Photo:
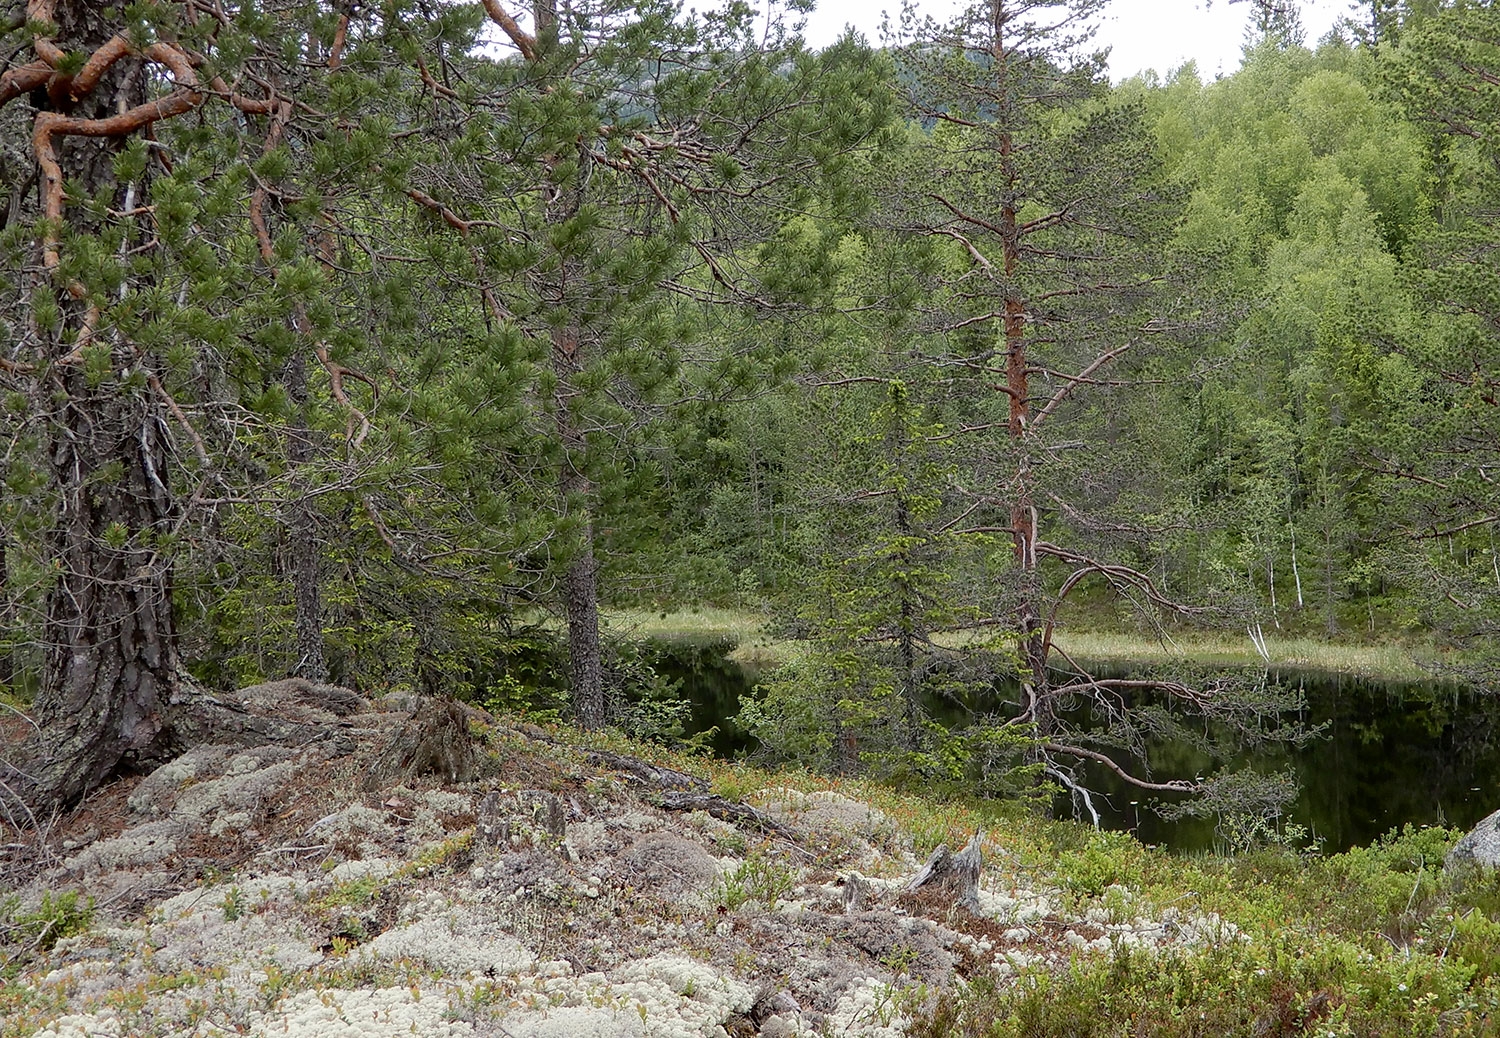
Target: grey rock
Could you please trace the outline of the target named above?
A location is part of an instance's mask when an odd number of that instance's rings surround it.
[[[328,717],[343,717],[368,711],[371,704],[357,693],[339,686],[315,683],[298,677],[248,686],[235,694],[243,708],[269,715],[290,716],[297,720],[315,723]]]
[[[1500,811],[1496,811],[1481,821],[1451,849],[1444,861],[1445,869],[1451,871],[1477,867],[1495,868],[1500,865]]]

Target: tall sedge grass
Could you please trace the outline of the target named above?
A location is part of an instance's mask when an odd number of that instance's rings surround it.
[[[1270,659],[1263,660],[1247,635],[1193,634],[1160,641],[1138,634],[1067,632],[1058,634],[1056,641],[1073,658],[1100,661],[1165,662],[1178,659],[1229,666],[1269,666],[1339,672],[1393,680],[1422,680],[1431,678],[1431,671],[1405,647],[1396,645],[1377,646],[1332,644],[1307,638],[1279,638],[1267,634],[1264,643]]]
[[[1270,666],[1347,673],[1389,680],[1419,681],[1431,678],[1432,653],[1399,645],[1352,645],[1329,643],[1306,637],[1284,638],[1268,634],[1264,640],[1270,659],[1263,661],[1248,636],[1219,633],[1178,634],[1162,641],[1140,633],[1062,632],[1057,635],[1057,644],[1075,659],[1097,662],[1168,662],[1174,660],[1238,667]],[[786,661],[800,651],[801,643],[767,634],[765,617],[750,610],[705,606],[665,610],[619,609],[606,613],[607,629],[621,636],[687,642],[726,641],[736,645],[731,658],[750,665],[767,666]],[[964,632],[951,632],[934,640],[957,647],[969,639]]]
[[[735,645],[729,656],[740,663],[758,666],[773,665],[784,661],[797,651],[798,642],[770,637],[765,630],[765,618],[749,611],[707,606],[665,610],[627,609],[609,610],[602,619],[610,632],[627,637],[682,642],[729,642]]]

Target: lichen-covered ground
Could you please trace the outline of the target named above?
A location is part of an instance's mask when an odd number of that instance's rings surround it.
[[[142,778],[117,782],[38,834],[11,833],[4,874],[9,888],[0,936],[0,1038],[100,1038],[104,1036],[501,1036],[526,1038],[831,1034],[891,1038],[930,996],[986,972],[1005,978],[1026,965],[1100,953],[1124,945],[1145,949],[1234,939],[1233,927],[1214,918],[1144,912],[1125,889],[1072,919],[1061,894],[988,840],[976,912],[907,883],[923,864],[910,834],[878,809],[836,792],[764,788],[742,799],[755,810],[737,816],[708,794],[687,811],[664,784],[623,756],[557,744],[546,732],[473,713],[470,723],[484,745],[478,778],[460,784],[417,774],[394,786],[370,782],[372,762],[414,707],[408,699],[328,715],[339,736],[299,747],[200,746]],[[257,709],[280,710],[274,691],[245,699]],[[303,687],[296,707],[316,721],[316,697]]]

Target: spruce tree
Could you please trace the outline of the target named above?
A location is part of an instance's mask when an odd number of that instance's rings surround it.
[[[1494,635],[1500,628],[1500,575],[1495,530],[1500,514],[1493,473],[1500,460],[1500,284],[1493,261],[1500,244],[1500,44],[1500,12],[1489,5],[1462,4],[1411,21],[1382,68],[1393,93],[1427,132],[1437,188],[1433,221],[1416,243],[1417,283],[1430,307],[1429,333],[1404,345],[1412,361],[1433,376],[1410,404],[1412,417],[1400,437],[1387,442],[1382,468],[1395,492],[1409,540],[1399,562],[1422,616],[1446,641],[1466,651],[1459,666],[1465,679],[1486,690],[1500,682]]]

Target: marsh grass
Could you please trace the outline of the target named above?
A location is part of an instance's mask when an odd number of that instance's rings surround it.
[[[783,662],[796,652],[797,642],[773,637],[766,632],[766,618],[748,611],[706,606],[664,610],[628,609],[610,610],[601,615],[608,631],[626,638],[695,644],[726,642],[735,646],[728,655],[741,664],[761,666]]]
[[[1113,664],[1186,662],[1229,667],[1269,667],[1349,674],[1394,681],[1432,681],[1435,655],[1430,648],[1400,644],[1366,645],[1332,643],[1305,637],[1288,638],[1267,634],[1265,643],[1270,656],[1269,664],[1259,656],[1247,635],[1207,632],[1180,633],[1163,640],[1141,633],[1062,631],[1057,638],[1058,645],[1079,661]],[[787,662],[803,649],[805,643],[768,634],[766,617],[748,610],[703,606],[664,610],[624,609],[609,611],[604,618],[609,631],[625,637],[697,644],[725,641],[734,645],[729,657],[747,665],[766,666]],[[935,637],[936,642],[956,647],[971,640],[965,632],[952,632]]]
[[[1431,681],[1433,672],[1422,664],[1432,659],[1430,652],[1414,652],[1402,645],[1354,645],[1329,643],[1307,638],[1280,638],[1267,634],[1265,644],[1271,659],[1264,661],[1255,650],[1248,636],[1204,633],[1185,634],[1163,641],[1137,634],[1085,632],[1061,632],[1056,641],[1071,656],[1082,661],[1164,663],[1179,659],[1201,664],[1246,667],[1268,666],[1279,669],[1302,669],[1350,674],[1397,681]]]
[[[626,637],[690,643],[728,642],[734,645],[728,656],[741,663],[765,666],[790,660],[803,643],[768,633],[766,618],[744,609],[725,609],[719,606],[697,606],[674,609],[612,609],[603,618],[611,632]],[[1060,631],[1057,644],[1075,658],[1096,663],[1169,663],[1175,659],[1214,666],[1251,667],[1268,666],[1246,635],[1204,631],[1176,634],[1165,640],[1145,634],[1114,631]],[[1393,681],[1431,681],[1436,654],[1429,648],[1391,643],[1387,645],[1347,645],[1305,637],[1279,637],[1269,633],[1265,640],[1272,667],[1348,673]],[[960,646],[964,636],[938,636],[937,642]]]

